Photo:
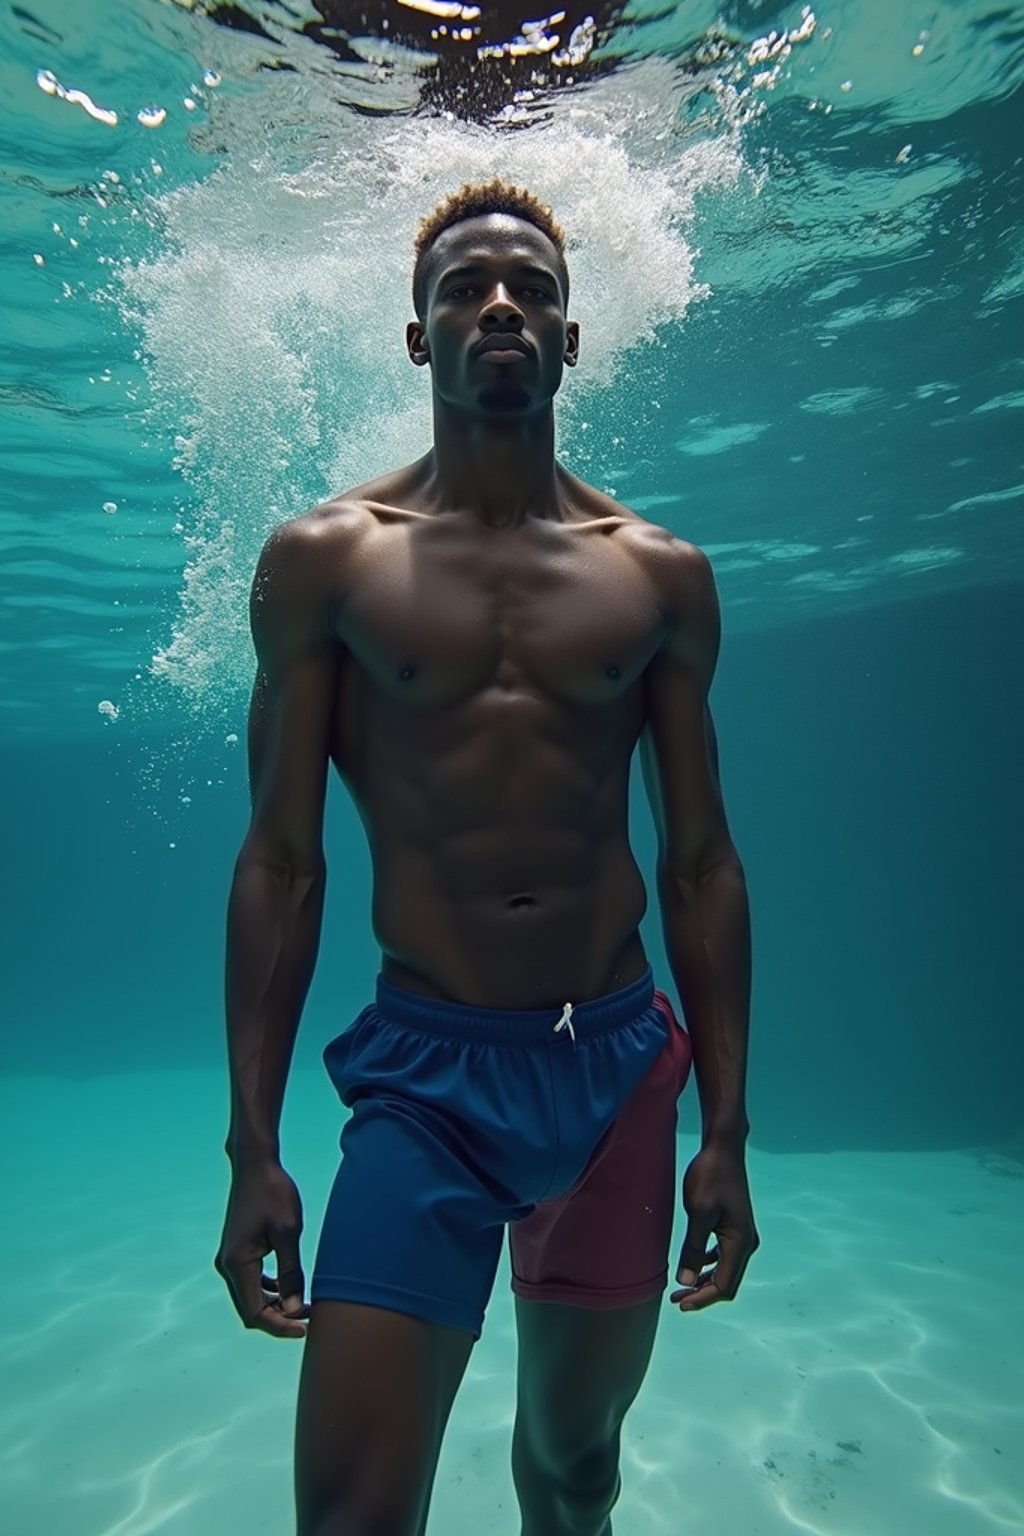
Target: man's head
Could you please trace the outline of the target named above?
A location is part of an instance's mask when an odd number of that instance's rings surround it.
[[[495,180],[485,185],[466,185],[442,202],[421,224],[416,238],[412,296],[418,319],[407,326],[407,344],[414,364],[431,364],[435,394],[453,404],[506,414],[549,402],[560,384],[563,364],[575,365],[578,348],[578,326],[565,318],[569,287],[562,232],[550,212],[532,193]]]
[[[415,311],[420,320],[425,318],[430,274],[437,265],[437,243],[447,230],[466,220],[500,214],[529,223],[547,237],[558,274],[564,309],[568,307],[569,277],[564,255],[564,233],[554,220],[551,208],[543,204],[528,190],[516,187],[495,178],[488,184],[466,184],[445,199],[421,221],[414,243],[413,298]]]

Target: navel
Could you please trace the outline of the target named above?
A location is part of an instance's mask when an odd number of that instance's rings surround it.
[[[400,669],[399,674],[399,678],[404,681],[412,679],[415,675],[415,666],[407,665]]]

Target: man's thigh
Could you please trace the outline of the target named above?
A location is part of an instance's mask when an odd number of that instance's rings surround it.
[[[473,1334],[383,1308],[336,1301],[313,1302],[302,1364],[296,1425],[295,1486],[299,1536],[319,1536],[327,1531],[365,1528],[400,1536],[416,1536],[424,1525],[445,1426],[473,1346]]]

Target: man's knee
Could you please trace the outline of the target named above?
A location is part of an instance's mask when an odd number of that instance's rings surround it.
[[[548,1496],[550,1510],[557,1520],[559,1532],[585,1533],[589,1536],[607,1532],[609,1528],[609,1518],[620,1494],[622,1486],[617,1447],[614,1453],[606,1449],[587,1453],[564,1465],[557,1473],[550,1475]]]
[[[621,1487],[621,1478],[619,1466],[619,1439],[616,1435],[614,1443],[592,1448],[566,1464],[559,1475],[561,1498],[591,1507],[610,1509],[618,1497]]]
[[[559,1498],[569,1503],[584,1505],[612,1504],[618,1496],[621,1484],[619,1471],[620,1449],[619,1427],[610,1428],[598,1439],[586,1439],[568,1425],[562,1426],[558,1433],[549,1433],[538,1443],[537,1435],[528,1435],[521,1420],[517,1426],[513,1448],[513,1461],[518,1480],[541,1480],[546,1486],[557,1491]]]

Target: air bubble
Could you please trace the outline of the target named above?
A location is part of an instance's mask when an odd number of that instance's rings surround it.
[[[36,265],[41,267],[41,266],[45,265],[45,259],[43,255],[39,253],[35,253],[33,256],[33,260]]]
[[[103,699],[97,706],[98,713],[109,723],[115,723],[119,717],[120,712],[117,706],[111,700]]]
[[[118,510],[118,503],[111,501],[107,501],[102,504],[103,512],[109,515],[114,515]]]
[[[220,73],[213,69],[209,69],[204,72],[203,79],[204,85],[212,89],[218,87],[221,83],[222,78]]]
[[[225,744],[229,745],[233,745],[237,743],[239,739],[237,733],[232,732],[226,735],[225,740]]]
[[[159,128],[167,118],[167,110],[157,105],[152,105],[139,110],[137,117],[138,123],[149,129]]]
[[[36,83],[45,93],[81,107],[95,120],[110,126],[117,126],[118,116],[115,111],[97,106],[86,92],[76,89],[66,89],[51,70],[39,70],[36,76]]]

